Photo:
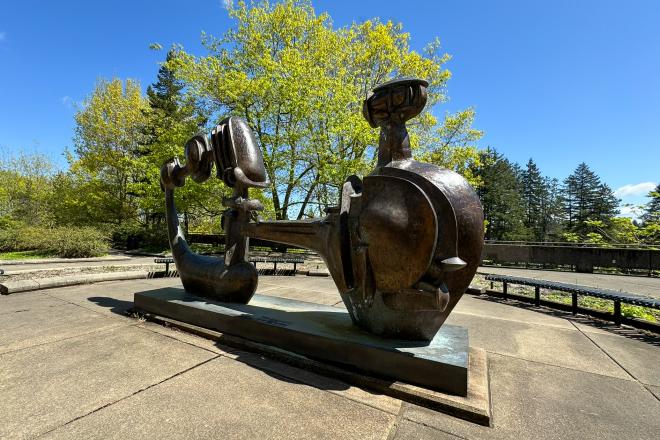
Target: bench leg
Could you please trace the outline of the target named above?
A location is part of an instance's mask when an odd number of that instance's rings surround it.
[[[293,262],[294,268],[292,276],[295,276],[297,272],[297,263],[294,262],[294,264]]]
[[[169,262],[165,263],[166,265],[166,269],[165,273],[166,271],[165,275],[168,276],[169,272]]]
[[[539,286],[535,286],[535,304],[536,306],[540,306],[540,288]]]
[[[572,293],[572,314],[575,315],[577,314],[578,308],[578,297],[577,293]]]
[[[622,325],[621,324],[621,302],[615,299],[614,304],[614,311],[613,315],[615,324],[618,326]]]
[[[505,280],[503,283],[503,295],[505,299],[507,296],[507,283]]]
[[[274,272],[276,275],[277,269],[277,262],[274,262]]]

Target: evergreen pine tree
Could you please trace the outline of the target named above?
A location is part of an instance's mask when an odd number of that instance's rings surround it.
[[[609,186],[601,182],[600,178],[590,169],[586,163],[581,163],[572,174],[564,180],[564,190],[563,201],[566,224],[566,229],[570,232],[584,234],[587,230],[585,222],[589,220],[594,221],[596,220],[606,222],[618,213],[618,200]]]
[[[648,196],[651,200],[646,204],[644,213],[641,218],[644,224],[649,223],[660,223],[660,184],[658,184],[654,190],[648,193]]]
[[[168,68],[168,64],[175,56],[174,51],[169,51],[165,62],[159,69],[156,82],[147,87],[147,94],[149,105],[149,123],[146,129],[147,141],[141,145],[136,155],[140,157],[142,168],[141,184],[135,189],[140,194],[141,206],[147,224],[159,225],[164,221],[164,209],[159,181],[159,170],[164,161],[181,154],[185,142],[200,130],[206,120],[194,102],[187,100],[183,92],[184,88],[183,82],[175,77],[175,72]],[[189,185],[177,192],[177,204],[184,217],[184,230],[187,231],[190,215],[194,208],[195,200],[201,197],[193,197],[189,194],[200,189]]]
[[[477,190],[483,206],[485,219],[487,220],[486,239],[493,240],[524,240],[529,237],[523,224],[524,210],[518,179],[518,171],[514,165],[493,149],[488,149],[480,154],[480,161],[482,165],[475,171],[475,175],[481,177],[483,183]]]
[[[167,64],[163,64],[160,68],[157,77],[157,81],[147,88],[147,94],[151,108],[162,112],[161,116],[175,117],[180,109],[179,103],[184,86],[182,82],[176,78],[174,73],[171,69],[167,68]],[[168,51],[166,59],[166,63],[171,62],[174,56],[174,51]]]
[[[549,203],[549,196],[545,184],[545,180],[535,162],[530,158],[522,172],[520,177],[521,189],[525,210],[524,223],[525,227],[529,229],[532,235],[532,239],[536,241],[544,241],[547,228],[547,223],[545,218],[546,210]]]

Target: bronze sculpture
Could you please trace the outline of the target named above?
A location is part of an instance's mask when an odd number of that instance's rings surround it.
[[[328,209],[326,218],[297,221],[260,221],[255,214],[263,208],[258,201],[249,199],[248,188],[268,186],[262,155],[250,129],[242,119],[232,117],[221,122],[212,133],[210,145],[204,135],[194,136],[185,146],[186,164],[182,166],[176,159],[165,164],[161,171],[161,181],[166,197],[169,235],[173,256],[186,291],[196,295],[226,302],[248,303],[257,286],[257,271],[246,261],[249,237],[304,247],[318,252],[325,261],[353,322],[372,333],[391,338],[431,341],[468,286],[477,269],[483,244],[483,215],[479,200],[467,181],[455,172],[412,159],[405,122],[419,114],[426,104],[426,80],[404,78],[388,82],[375,88],[363,104],[363,114],[372,127],[381,129],[377,165],[370,175],[364,177],[350,176],[345,181],[338,206]],[[200,183],[210,177],[214,163],[218,177],[233,189],[233,196],[223,201],[228,208],[223,220],[227,243],[224,258],[195,255],[188,247],[180,230],[173,196],[175,188],[183,185],[187,176]]]

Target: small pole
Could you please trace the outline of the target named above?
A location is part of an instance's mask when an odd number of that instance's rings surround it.
[[[540,306],[540,288],[539,286],[535,286],[535,304],[536,306]]]
[[[572,295],[572,314],[575,315],[577,314],[578,308],[578,294],[575,292],[573,292]]]
[[[621,326],[621,303],[619,300],[615,300],[614,303],[614,321],[617,326]]]
[[[507,282],[505,281],[503,281],[503,295],[505,299],[507,296]]]

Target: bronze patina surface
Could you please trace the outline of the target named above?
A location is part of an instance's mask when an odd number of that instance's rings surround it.
[[[483,213],[477,195],[464,178],[450,170],[412,159],[406,121],[418,115],[426,105],[426,80],[403,78],[377,86],[364,102],[363,114],[371,126],[381,129],[376,169],[362,179],[357,176],[348,177],[343,186],[338,206],[328,209],[326,218],[297,221],[260,221],[255,214],[263,208],[259,202],[248,198],[248,188],[268,185],[261,153],[247,124],[239,118],[228,118],[212,131],[210,144],[202,134],[187,142],[185,166],[173,159],[162,167],[161,180],[166,196],[170,245],[185,289],[191,293],[225,302],[248,303],[257,286],[257,273],[246,260],[249,237],[257,238],[304,247],[318,252],[325,261],[354,324],[374,334],[390,338],[431,341],[467,288],[477,269],[483,244]],[[190,251],[180,230],[173,196],[175,188],[183,185],[187,176],[200,183],[210,177],[213,163],[218,177],[233,189],[233,197],[223,200],[228,209],[223,218],[227,242],[224,258],[199,256]]]

